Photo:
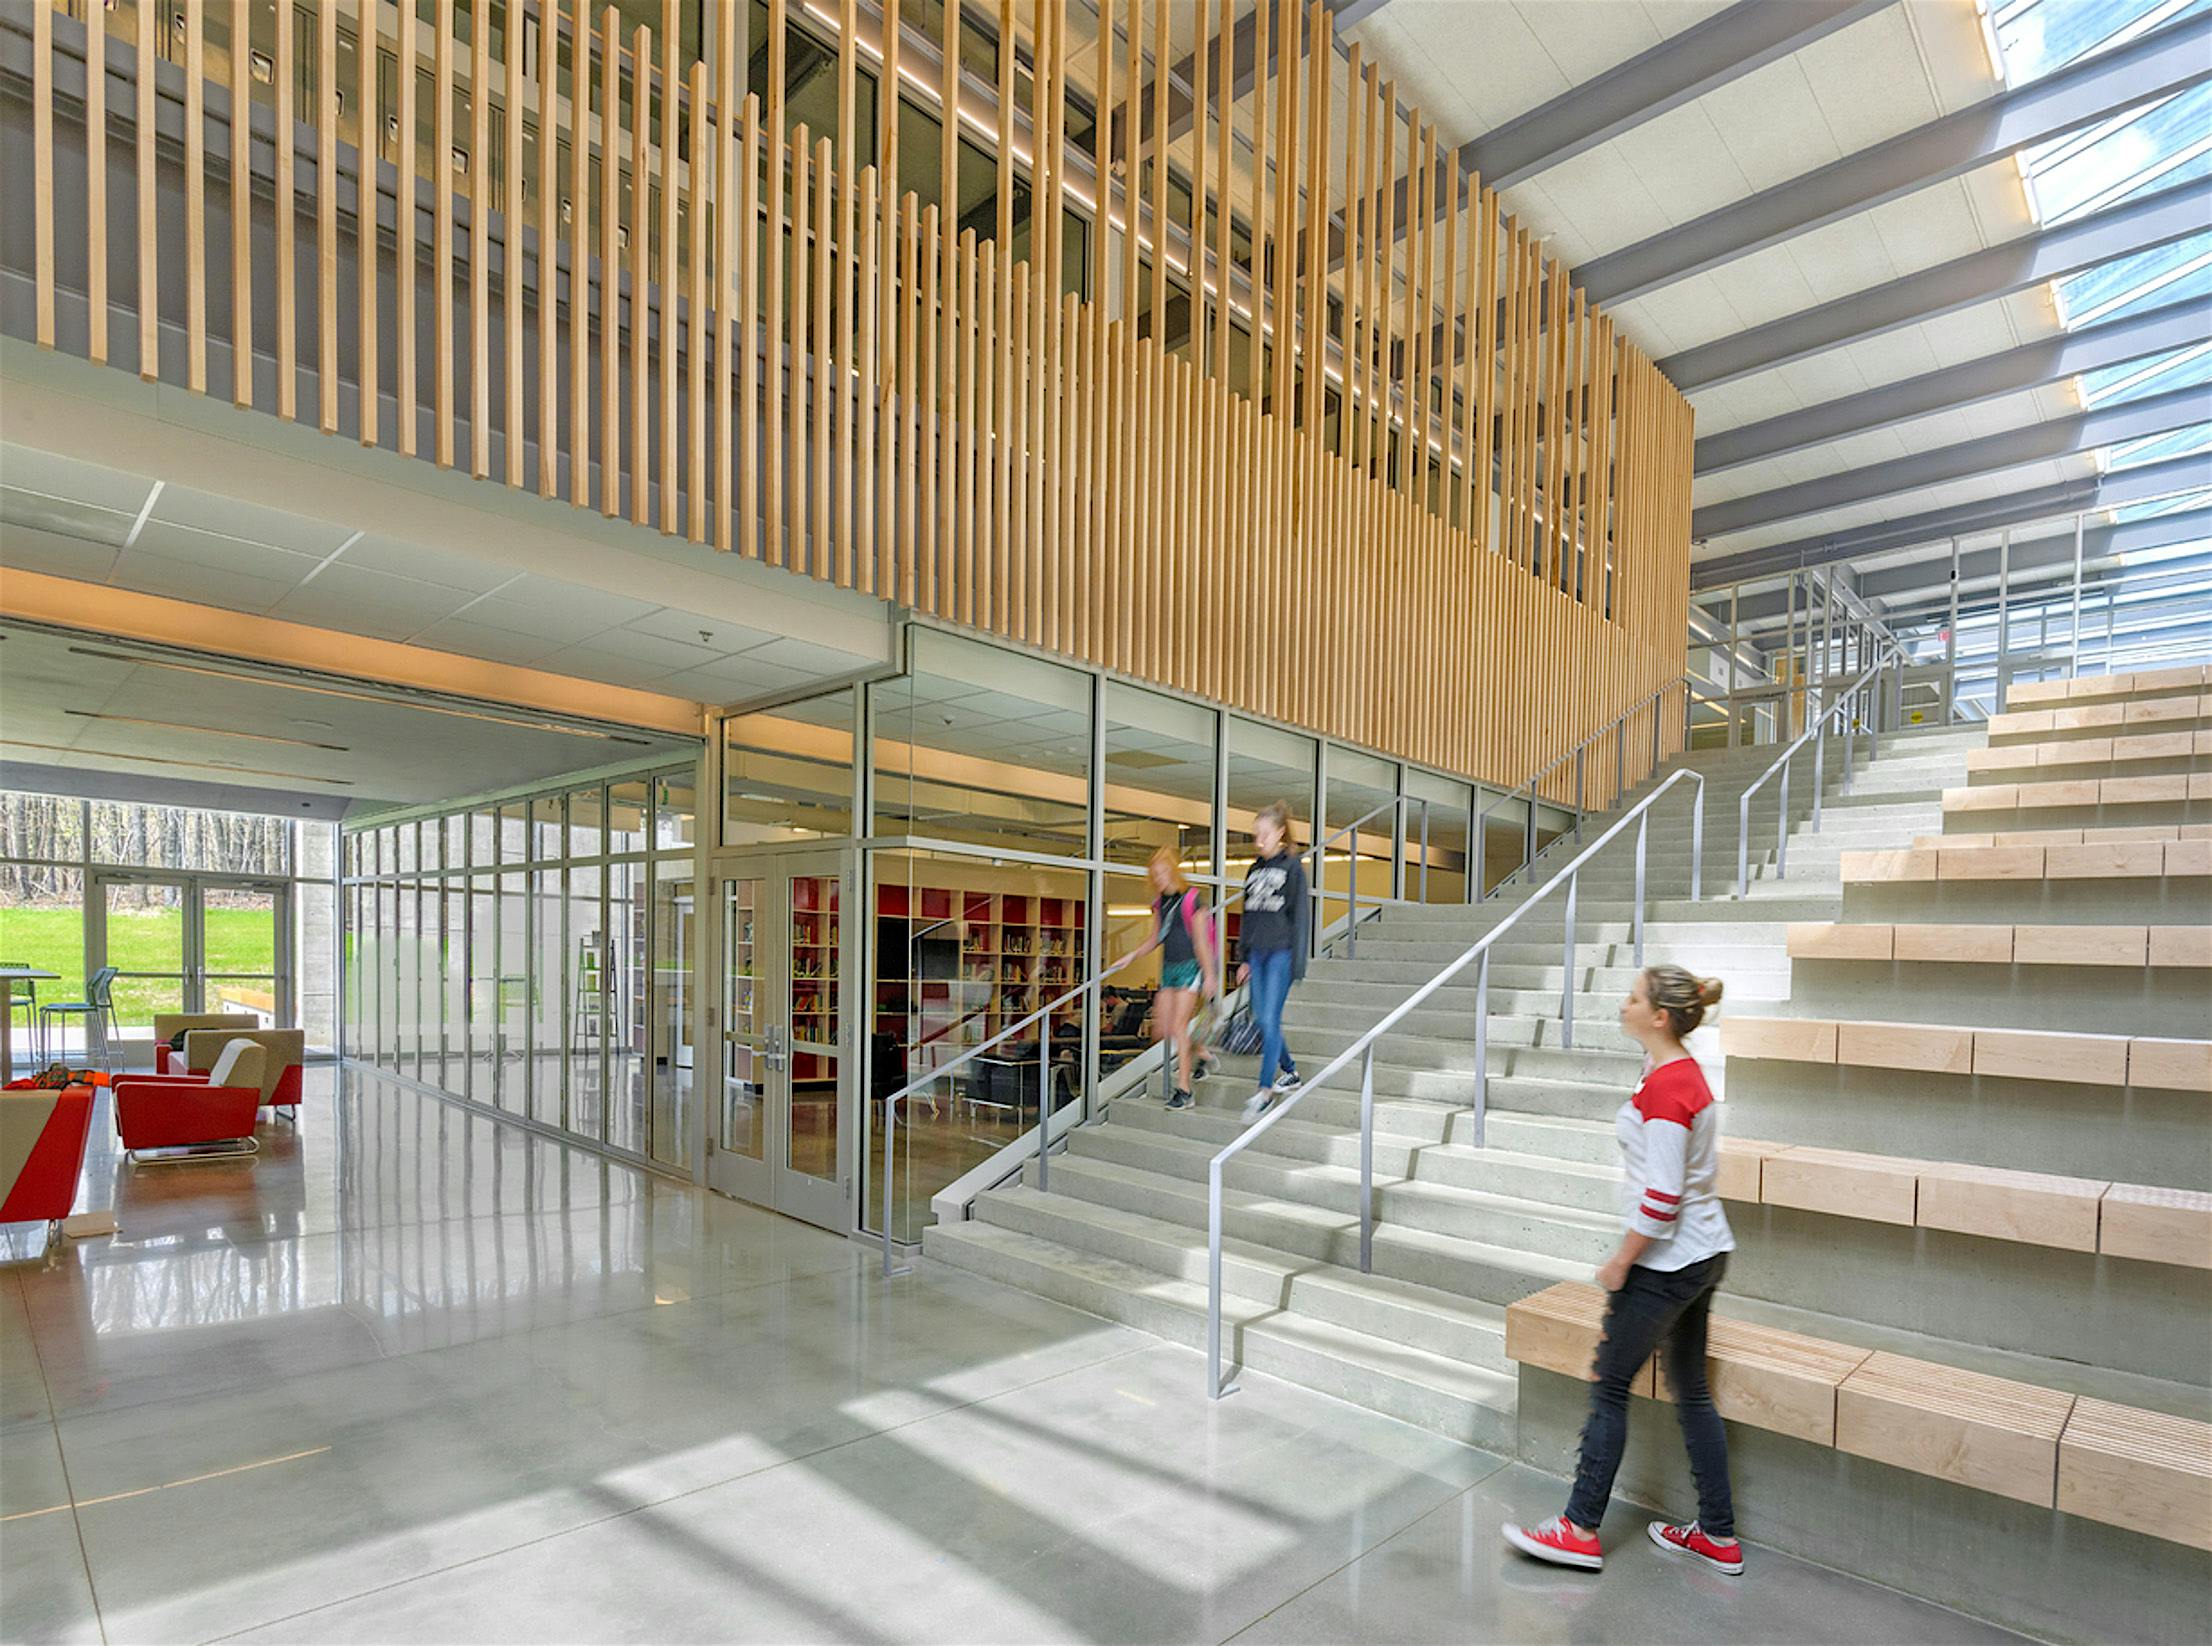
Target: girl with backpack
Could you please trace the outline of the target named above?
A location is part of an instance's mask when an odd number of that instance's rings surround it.
[[[1246,875],[1240,941],[1239,981],[1250,983],[1248,1000],[1263,1037],[1257,1088],[1241,1112],[1246,1124],[1258,1120],[1282,1094],[1296,1089],[1302,1082],[1283,1038],[1282,1017],[1290,987],[1304,976],[1310,941],[1310,893],[1302,857],[1287,843],[1289,808],[1277,801],[1256,812],[1252,832],[1257,854]]]
[[[1155,1038],[1173,1049],[1177,1077],[1166,1107],[1177,1110],[1190,1107],[1194,1048],[1190,1027],[1198,1002],[1201,979],[1209,996],[1218,997],[1222,991],[1220,952],[1213,939],[1211,915],[1184,874],[1174,848],[1162,846],[1153,856],[1148,868],[1154,897],[1152,934],[1118,965],[1127,966],[1155,950],[1161,951],[1161,978],[1152,1009]]]

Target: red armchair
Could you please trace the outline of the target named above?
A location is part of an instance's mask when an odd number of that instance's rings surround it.
[[[266,1054],[260,1079],[263,1105],[291,1109],[295,1120],[303,1092],[304,1031],[299,1029],[192,1029],[187,1032],[181,1060],[172,1053],[169,1072],[202,1076],[234,1041],[244,1039],[259,1045]]]
[[[87,1144],[94,1092],[89,1084],[58,1088],[0,1091],[0,1171],[5,1187],[0,1189],[0,1222],[35,1221],[57,1223],[71,1215]]]
[[[263,1080],[267,1051],[251,1040],[239,1039],[230,1042],[207,1075],[119,1075],[113,1083],[117,1129],[128,1155],[135,1164],[247,1156],[259,1152],[254,1133],[258,1109],[264,1101]]]
[[[170,1042],[191,1031],[228,1030],[243,1034],[258,1028],[260,1020],[251,1013],[218,1012],[214,1013],[155,1013],[152,1024],[154,1040],[154,1073],[159,1074],[183,1074],[192,1072],[182,1046],[172,1048]]]

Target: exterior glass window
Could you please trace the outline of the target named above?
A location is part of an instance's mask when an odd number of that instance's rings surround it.
[[[1471,822],[1470,788],[1467,784],[1409,767],[1403,776],[1407,800],[1402,895],[1409,900],[1459,905],[1469,900],[1469,846]]]
[[[1270,803],[1281,800],[1291,812],[1290,842],[1304,848],[1313,843],[1315,739],[1230,715],[1226,721],[1225,777],[1230,816],[1226,819],[1231,875],[1239,878],[1250,861],[1250,829],[1253,812]]]

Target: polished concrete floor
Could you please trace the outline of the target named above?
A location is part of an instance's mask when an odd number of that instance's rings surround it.
[[[1621,1556],[1602,1578],[1532,1567],[1500,1551],[1496,1523],[1555,1509],[1560,1482],[1263,1376],[1220,1405],[1202,1399],[1198,1357],[1143,1335],[928,1264],[887,1286],[860,1245],[611,1164],[377,1079],[321,1073],[296,1135],[273,1123],[257,1162],[128,1170],[102,1149],[88,1166],[88,1202],[115,1206],[121,1232],[44,1256],[37,1228],[0,1234],[0,1638],[7,1640],[1520,1641],[1950,1641],[1993,1637],[1969,1620],[1753,1547],[1751,1574],[1735,1583],[1661,1560],[1624,1504],[1608,1527]]]

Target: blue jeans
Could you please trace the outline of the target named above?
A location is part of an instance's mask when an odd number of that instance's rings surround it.
[[[1725,1433],[1711,1399],[1706,1380],[1707,1327],[1712,1296],[1726,1268],[1725,1252],[1672,1272],[1632,1265],[1622,1289],[1610,1295],[1604,1334],[1597,1352],[1589,1415],[1582,1437],[1578,1471],[1564,1518],[1592,1531],[1600,1527],[1626,1442],[1629,1384],[1661,1343],[1665,1343],[1664,1370],[1688,1452],[1699,1501],[1699,1522],[1706,1534],[1723,1540],[1735,1536]]]
[[[1292,981],[1293,955],[1288,949],[1249,955],[1249,1004],[1263,1036],[1258,1086],[1264,1088],[1272,1085],[1279,1072],[1294,1072],[1295,1065],[1283,1042],[1282,1015]]]

